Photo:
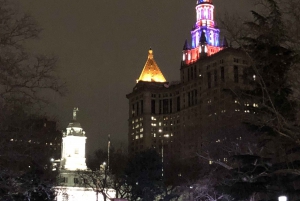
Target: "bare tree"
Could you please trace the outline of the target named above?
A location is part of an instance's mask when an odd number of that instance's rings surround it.
[[[90,188],[95,192],[96,196],[96,201],[98,201],[98,197],[100,193],[103,197],[103,200],[105,201],[112,198],[109,194],[109,190],[113,189],[113,184],[110,177],[109,172],[107,168],[107,165],[101,165],[100,169],[98,170],[90,171],[92,170],[84,171],[78,171],[77,174],[84,187]]]
[[[34,108],[47,102],[45,94],[52,92],[62,95],[65,90],[64,83],[61,82],[56,72],[56,64],[57,60],[54,56],[38,55],[32,54],[26,47],[30,41],[38,39],[41,30],[34,19],[30,15],[22,13],[12,1],[4,0],[0,0],[0,111],[0,133],[1,137],[0,142],[0,188],[2,189],[0,196],[0,200],[12,200],[16,199],[29,200],[33,200],[38,199],[38,194],[44,194],[45,200],[51,200],[53,193],[51,189],[54,183],[55,175],[52,175],[49,164],[41,163],[39,160],[44,154],[41,143],[43,139],[32,139],[34,119],[42,118]]]
[[[1,46],[0,55],[0,91],[1,103],[2,103],[8,100],[19,100],[38,103],[37,102],[42,100],[40,92],[49,89],[63,95],[64,89],[64,84],[59,79],[55,71],[57,59],[55,57],[42,55],[36,55],[32,54],[26,49],[26,45],[30,40],[37,39],[41,30],[34,19],[29,14],[23,14],[10,2],[6,0],[0,0],[0,48]]]

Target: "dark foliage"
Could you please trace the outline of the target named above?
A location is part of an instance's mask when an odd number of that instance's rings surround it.
[[[130,200],[136,200],[139,198],[145,201],[152,201],[158,195],[162,193],[163,182],[162,181],[162,167],[161,158],[155,150],[150,149],[137,154],[130,159],[125,170],[126,182],[131,188],[131,196]]]
[[[245,122],[250,131],[260,136],[257,143],[261,151],[257,153],[234,155],[232,157],[234,168],[230,170],[230,174],[218,188],[223,192],[238,200],[248,200],[251,198],[257,200],[277,200],[278,195],[285,194],[289,196],[289,200],[293,200],[299,197],[299,157],[295,154],[299,148],[299,129],[296,122],[297,108],[297,101],[292,98],[293,92],[289,79],[289,75],[294,66],[299,60],[297,53],[292,49],[286,45],[289,40],[285,31],[280,10],[275,0],[263,0],[268,11],[266,16],[253,11],[254,21],[245,23],[249,27],[251,31],[247,36],[243,37],[244,43],[243,48],[249,57],[252,66],[247,70],[249,87],[237,90],[240,100],[244,102],[248,101],[259,105],[250,109],[252,114],[247,118]],[[257,79],[253,80],[252,75],[256,75]]]

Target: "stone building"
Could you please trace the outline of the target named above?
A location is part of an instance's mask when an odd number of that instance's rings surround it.
[[[198,0],[196,7],[197,20],[191,32],[192,38],[191,48],[187,41],[185,41],[182,53],[182,58],[180,72],[180,81],[172,82],[167,82],[154,59],[153,52],[150,48],[148,54],[148,58],[141,74],[131,93],[126,96],[129,101],[128,136],[128,145],[129,153],[133,154],[150,148],[154,148],[165,157],[170,157],[174,156],[182,158],[191,157],[197,153],[212,150],[211,154],[216,154],[214,148],[217,143],[234,140],[241,140],[244,133],[246,132],[241,123],[242,116],[250,112],[246,107],[256,107],[256,104],[244,103],[240,103],[233,93],[236,87],[242,87],[247,85],[246,77],[246,67],[248,67],[247,57],[241,50],[228,47],[225,37],[222,42],[219,42],[219,29],[215,26],[214,17],[214,7],[211,0]],[[223,157],[219,159],[226,161],[227,157]]]

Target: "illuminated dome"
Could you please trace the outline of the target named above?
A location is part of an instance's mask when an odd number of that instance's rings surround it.
[[[138,80],[136,81],[155,82],[166,82],[166,80],[157,64],[154,59],[153,56],[153,50],[150,48],[148,52],[148,58],[141,74]]]
[[[75,107],[73,111],[73,120],[69,123],[67,128],[66,130],[66,134],[67,136],[71,135],[76,136],[83,136],[85,135],[85,131],[83,131],[83,130],[80,123],[76,120],[77,112],[79,111],[78,108]]]

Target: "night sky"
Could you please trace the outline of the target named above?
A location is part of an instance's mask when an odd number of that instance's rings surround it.
[[[19,2],[20,9],[31,14],[37,20],[43,31],[39,40],[30,44],[30,48],[37,53],[53,54],[59,58],[58,69],[61,79],[67,83],[68,93],[63,97],[51,96],[50,101],[55,104],[50,108],[51,114],[59,123],[57,128],[64,129],[72,118],[72,107],[79,107],[78,119],[87,134],[87,149],[89,153],[97,148],[105,148],[107,141],[107,135],[111,134],[112,143],[118,148],[123,144],[123,148],[127,148],[127,132],[128,102],[125,95],[130,93],[135,85],[135,81],[139,76],[146,61],[149,47],[151,46],[154,52],[154,58],[168,81],[179,80],[179,72],[182,47],[186,38],[190,39],[190,31],[195,21],[196,16],[195,11],[196,0],[14,0]],[[220,17],[224,12],[248,14],[253,0],[214,0],[215,10],[215,17]]]

